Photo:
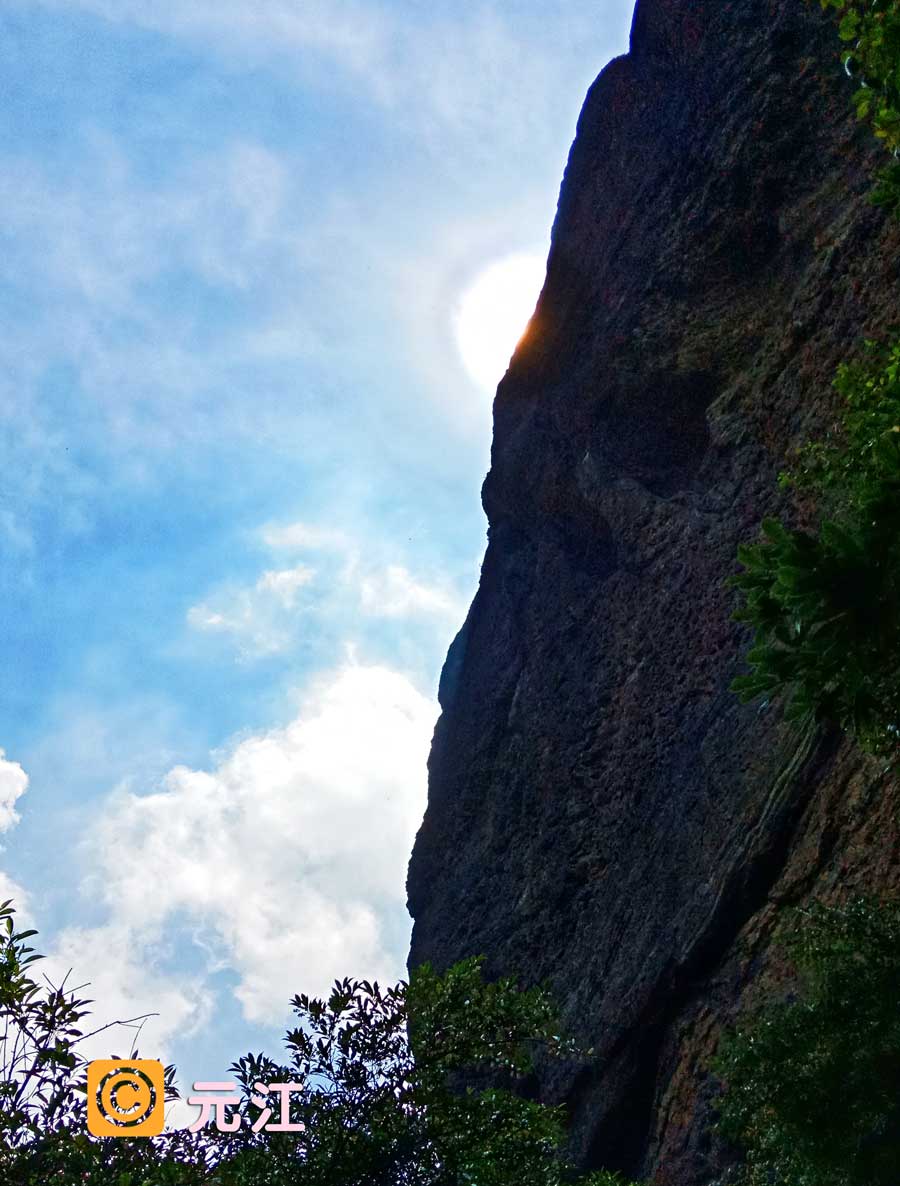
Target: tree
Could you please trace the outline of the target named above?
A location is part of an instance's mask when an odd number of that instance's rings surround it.
[[[14,909],[9,901],[0,908],[0,999],[5,1027],[0,1033],[0,1180],[7,1186],[257,1186],[553,1186],[574,1178],[557,1154],[564,1133],[562,1112],[529,1099],[519,1091],[538,1051],[548,1058],[567,1056],[575,1048],[562,1036],[549,995],[541,989],[519,990],[510,979],[485,983],[479,959],[462,961],[442,976],[423,966],[406,982],[386,988],[364,980],[339,980],[326,1001],[299,994],[292,1002],[299,1023],[285,1037],[289,1060],[282,1064],[260,1053],[243,1056],[230,1068],[240,1085],[242,1125],[234,1132],[171,1132],[157,1138],[94,1138],[85,1130],[85,1061],[78,1052],[88,1002],[72,991],[33,980],[29,970],[40,957],[26,944],[35,931],[14,931]],[[298,1133],[251,1131],[265,1107],[259,1084],[295,1084],[288,1097],[291,1121],[306,1126]],[[625,1186],[617,1176],[600,1173],[581,1180],[581,1186]],[[174,1067],[166,1067],[166,1097],[177,1098]]]
[[[27,942],[38,932],[15,929],[15,910],[10,899],[0,906],[0,1177],[4,1186],[165,1186],[197,1186],[211,1180],[207,1150],[187,1133],[175,1132],[153,1141],[91,1138],[86,1131],[85,1060],[78,1048],[86,1038],[114,1026],[144,1020],[138,1017],[86,1033],[82,1027],[91,1002],[77,995],[83,990],[32,978],[35,964],[42,958]],[[165,1067],[166,1098],[178,1098],[174,1083],[175,1067]]]
[[[302,1085],[291,1107],[291,1120],[305,1124],[305,1132],[293,1138],[238,1135],[229,1142],[229,1154],[220,1174],[223,1186],[279,1186],[336,1183],[346,1186],[550,1186],[571,1179],[557,1153],[563,1134],[563,1113],[517,1094],[515,1089],[529,1072],[537,1049],[547,1057],[562,1057],[574,1049],[563,1037],[548,994],[540,989],[519,990],[510,979],[485,983],[479,958],[459,962],[441,977],[428,964],[414,971],[410,981],[385,989],[365,980],[338,981],[327,1001],[298,995],[292,1003],[300,1024],[286,1036],[291,1058],[285,1066],[249,1053],[231,1067],[241,1086],[248,1117],[260,1113],[251,1100],[255,1082],[293,1082]],[[584,1186],[613,1186],[617,1177],[600,1173],[582,1181]]]

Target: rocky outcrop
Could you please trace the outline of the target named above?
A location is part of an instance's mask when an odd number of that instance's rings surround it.
[[[832,19],[804,0],[639,0],[629,54],[607,65],[587,96],[563,183],[545,285],[533,323],[497,393],[492,465],[483,490],[490,535],[478,594],[448,659],[431,759],[428,808],[409,869],[413,964],[486,953],[490,970],[553,983],[571,1029],[594,1051],[589,1061],[543,1076],[541,1092],[571,1109],[573,1152],[584,1167],[606,1166],[677,1186],[709,1182],[725,1156],[707,1130],[714,1085],[705,1067],[721,1026],[776,967],[769,947],[774,913],[780,905],[898,882],[897,784],[839,737],[786,725],[777,704],[740,706],[728,690],[746,646],[746,632],[730,620],[736,597],[726,586],[738,541],[754,537],[763,514],[788,510],[774,482],[791,446],[829,420],[834,368],[860,338],[898,320],[898,230],[866,201],[878,148],[852,117]]]

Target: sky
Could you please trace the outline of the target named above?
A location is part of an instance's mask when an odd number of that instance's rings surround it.
[[[606,61],[626,49],[633,0],[6,0],[0,9],[0,466],[0,592],[4,603],[0,688],[0,891],[38,931],[48,976],[90,986],[96,1023],[153,1013],[138,1034],[140,1054],[178,1063],[180,1084],[221,1077],[232,1059],[252,1049],[279,1054],[294,992],[324,993],[338,975],[395,980],[404,974],[410,924],[405,908],[405,866],[423,810],[439,668],[476,588],[486,531],[478,492],[489,461],[492,392],[539,292],[560,181],[585,91]],[[128,1053],[135,1032],[114,1030],[95,1040],[92,1057]]]

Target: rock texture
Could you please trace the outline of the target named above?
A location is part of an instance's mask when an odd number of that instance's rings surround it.
[[[704,1066],[723,1023],[778,969],[769,944],[777,906],[898,883],[897,785],[840,738],[786,726],[776,705],[741,707],[729,692],[747,637],[730,619],[735,597],[725,586],[740,540],[754,537],[763,514],[786,509],[774,482],[791,446],[829,420],[834,366],[865,333],[876,333],[898,317],[898,231],[866,199],[879,149],[852,117],[833,21],[804,0],[639,0],[629,54],[608,65],[589,92],[563,183],[544,290],[530,330],[497,393],[492,465],[483,490],[490,539],[477,596],[445,666],[430,771],[429,803],[409,872],[413,964],[487,953],[489,970],[553,983],[572,1030],[595,1049],[591,1061],[542,1077],[541,1093],[571,1109],[573,1151],[584,1167],[606,1166],[675,1186],[712,1182],[725,1155],[707,1130],[714,1084]]]

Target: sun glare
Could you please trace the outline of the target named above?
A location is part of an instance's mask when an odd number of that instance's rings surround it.
[[[516,254],[497,261],[483,271],[461,297],[455,316],[455,334],[462,361],[473,380],[486,391],[493,392],[506,370],[510,359],[534,310],[545,275],[545,259],[541,256],[530,254]]]

